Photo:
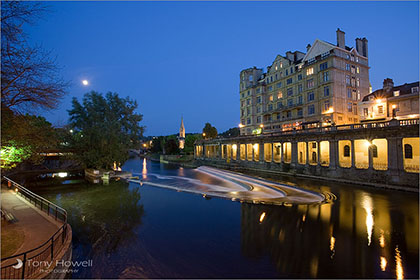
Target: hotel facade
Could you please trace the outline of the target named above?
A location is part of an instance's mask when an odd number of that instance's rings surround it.
[[[288,51],[285,56],[278,55],[265,73],[262,69],[255,67],[240,71],[240,127],[241,135],[248,135],[292,130],[307,127],[312,127],[358,123],[360,121],[358,111],[358,102],[370,93],[368,53],[368,42],[366,38],[356,38],[354,47],[348,47],[345,43],[345,33],[339,29],[336,30],[337,40],[336,45],[317,39],[312,46],[308,45],[306,54],[299,51],[292,52]]]

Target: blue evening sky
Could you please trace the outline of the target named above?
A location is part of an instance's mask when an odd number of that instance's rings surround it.
[[[144,135],[166,135],[178,132],[182,114],[187,132],[200,132],[205,122],[209,122],[222,132],[239,124],[239,72],[243,69],[254,66],[267,68],[278,54],[284,55],[287,50],[305,51],[308,43],[312,44],[317,38],[336,44],[336,27],[346,32],[346,45],[354,46],[355,37],[366,37],[369,43],[370,80],[374,90],[382,87],[383,78],[391,77],[396,84],[417,81],[419,76],[419,2],[97,2],[90,2],[47,2],[52,12],[34,26],[26,28],[33,41],[52,51],[61,67],[64,78],[72,82],[69,93],[63,100],[59,109],[44,114],[51,123],[58,125],[66,124],[68,117],[67,111],[71,106],[72,97],[82,98],[84,93],[94,90],[104,93],[108,91],[118,92],[122,97],[129,96],[139,102],[138,111],[144,115],[142,123],[147,127]],[[82,79],[89,79],[90,85],[86,87],[81,84]]]

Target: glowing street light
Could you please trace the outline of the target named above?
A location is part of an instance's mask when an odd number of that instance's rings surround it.
[[[243,128],[244,126],[241,122],[238,126],[239,128]]]

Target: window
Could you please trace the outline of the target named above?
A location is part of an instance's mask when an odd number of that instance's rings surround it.
[[[325,82],[329,81],[329,71],[327,71],[323,73],[323,81]]]
[[[371,148],[372,148],[372,152],[373,158],[377,158],[378,156],[378,150],[376,145],[372,145]]]
[[[250,75],[249,77],[249,81],[251,81],[252,83],[253,79],[253,75]]]
[[[273,89],[272,85],[271,87],[270,85],[268,88],[268,91],[272,91]]]
[[[247,124],[251,124],[251,119],[249,117],[247,120]]]
[[[260,104],[262,100],[262,97],[261,96],[257,96],[257,104]]]
[[[245,104],[243,100],[241,102],[241,107],[244,107],[244,103]]]
[[[257,113],[260,113],[261,111],[261,106],[257,106]]]
[[[351,86],[354,87],[356,86],[356,80],[353,76],[351,79]]]
[[[327,99],[324,103],[324,111],[328,111],[330,107],[329,99],[328,101]]]
[[[357,65],[356,69],[356,73],[359,74],[360,73],[360,69]]]
[[[310,69],[309,67],[306,71],[306,75],[308,76],[313,74],[314,72],[314,70],[312,66]]]
[[[324,87],[324,97],[328,97],[329,95],[329,87],[327,86],[328,87]]]
[[[288,78],[290,79],[287,79],[287,84],[291,84],[292,82],[292,78]]]
[[[316,152],[312,152],[312,162],[317,162],[317,153]]]
[[[352,92],[351,88],[347,88],[347,98],[350,99],[352,98]]]
[[[278,74],[276,72],[275,76],[275,80],[279,79],[278,78]]]
[[[309,102],[314,100],[314,92],[309,92],[307,95],[307,101]]]
[[[313,79],[311,79],[307,81],[307,88],[311,88],[314,87],[314,83]]]
[[[303,97],[304,96],[300,95],[298,97],[298,103],[296,104],[300,105],[303,104]]]
[[[298,109],[297,114],[297,116],[301,117],[302,115],[303,117],[303,109]]]
[[[288,88],[287,91],[287,95],[289,96],[293,95],[293,88]]]
[[[247,105],[250,105],[250,99],[247,99]]]
[[[272,111],[273,109],[273,104],[269,104],[268,107],[268,111]]]
[[[419,91],[419,87],[415,87],[411,88],[411,93],[418,93]]]
[[[343,154],[344,157],[350,157],[350,147],[349,145],[345,145],[343,149],[344,149]]]
[[[277,109],[281,109],[283,106],[282,102],[278,102],[277,105]]]
[[[325,62],[320,64],[320,69],[321,71],[327,69],[328,67],[328,62]]]
[[[353,104],[353,114],[356,115],[357,115],[357,103],[355,104]],[[356,122],[356,119],[355,120]]]
[[[346,71],[350,71],[350,64],[347,64],[346,62]]]
[[[287,118],[291,118],[292,116],[292,112],[291,111],[287,111],[286,115],[287,113]]]
[[[257,94],[261,92],[261,88],[257,88],[256,91]]]
[[[351,68],[351,73],[354,74],[356,73],[356,69],[354,65],[352,65]]]
[[[301,93],[303,90],[303,86],[304,85],[300,84],[298,86],[298,93]]]
[[[378,114],[383,114],[383,105],[379,105],[381,106],[378,106]]]
[[[270,77],[270,82],[273,82],[273,76]]]
[[[368,116],[369,114],[369,109],[368,108],[364,108],[363,110],[364,114],[363,112],[364,116]]]
[[[290,68],[290,72],[292,75],[293,71],[293,67]]]
[[[279,99],[283,97],[282,93],[280,90],[277,95],[278,100]]]
[[[352,112],[352,103],[348,103],[347,110],[348,108],[348,112]]]
[[[288,74],[288,69],[286,69],[286,73],[285,71],[286,77]]]
[[[351,61],[354,61],[355,57],[354,55],[351,55]]]
[[[288,102],[288,107],[292,107],[293,105],[293,99],[289,99]]]
[[[277,88],[280,88],[282,85],[281,81],[280,83],[279,81],[276,85]]]
[[[245,125],[245,120],[243,118],[241,121],[242,126],[243,125]]]
[[[399,91],[394,91],[393,93],[393,97],[394,95],[395,97],[400,95],[400,91],[398,90]]]
[[[250,91],[248,89],[247,93],[248,97],[250,95]]]
[[[413,158],[412,147],[410,144],[404,144],[404,158],[411,159]]]
[[[302,80],[302,74],[299,74],[298,76],[298,80]]]
[[[261,116],[258,116],[257,119],[257,123],[261,123]]]
[[[244,116],[244,110],[242,108],[241,112],[241,116]]]
[[[313,105],[309,105],[308,108],[308,115],[312,115],[315,114],[315,106]]]
[[[360,78],[356,78],[356,87],[360,87]]]
[[[273,95],[269,95],[269,100],[270,102],[273,101],[274,98]]]
[[[350,76],[348,75],[346,75],[346,84],[349,85],[350,85]]]
[[[247,111],[247,115],[250,115],[250,108],[248,106]]]
[[[353,100],[357,100],[357,91],[356,90],[352,90],[352,98]]]
[[[241,95],[243,99],[245,96],[245,94],[243,93]]]

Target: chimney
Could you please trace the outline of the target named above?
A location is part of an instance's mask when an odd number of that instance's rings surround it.
[[[363,55],[363,42],[361,38],[356,38],[355,40],[356,44],[356,48],[357,52],[361,55]]]
[[[365,37],[362,39],[363,45],[363,56],[368,57],[368,41]]]
[[[306,46],[307,52],[308,52],[311,47],[311,44],[309,44]]]
[[[341,48],[345,49],[345,32],[341,31],[338,27],[336,32],[337,36],[337,46]]]
[[[394,83],[392,79],[388,78],[386,78],[385,80],[384,78],[383,85],[383,90],[386,92],[390,92],[394,86]]]

